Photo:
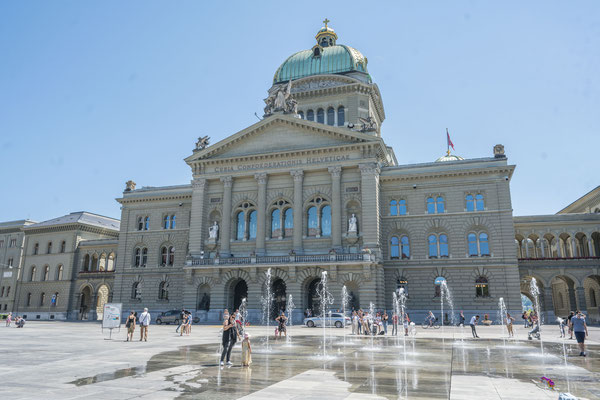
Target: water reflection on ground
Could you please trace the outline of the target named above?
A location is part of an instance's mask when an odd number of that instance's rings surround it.
[[[129,377],[138,377],[157,371],[173,371],[185,366],[185,372],[164,373],[164,379],[172,383],[167,389],[181,398],[193,397],[226,399],[242,397],[262,390],[266,397],[271,386],[300,393],[315,391],[320,393],[329,388],[337,393],[375,395],[384,398],[448,398],[454,391],[452,377],[482,376],[513,379],[531,384],[542,376],[550,377],[559,389],[586,398],[600,398],[600,362],[597,348],[592,347],[588,358],[577,357],[578,352],[574,344],[567,347],[568,360],[565,364],[562,344],[544,344],[542,349],[539,343],[495,340],[457,341],[450,339],[408,339],[388,337],[336,339],[326,345],[326,356],[323,358],[322,339],[315,336],[295,337],[291,346],[283,340],[269,342],[270,351],[266,351],[261,345],[259,338],[253,338],[253,364],[249,367],[240,367],[240,344],[233,351],[233,367],[219,367],[218,344],[184,346],[175,351],[161,353],[154,356],[144,366],[118,370],[111,374],[102,374],[72,382],[76,385],[86,385]]]

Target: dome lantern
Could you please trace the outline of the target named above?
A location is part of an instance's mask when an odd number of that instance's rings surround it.
[[[318,32],[315,37],[317,41],[317,46],[324,47],[334,46],[338,37],[334,30],[328,26],[329,20],[326,18],[323,22],[325,25]]]

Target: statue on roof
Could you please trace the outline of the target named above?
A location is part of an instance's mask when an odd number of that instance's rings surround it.
[[[377,123],[374,118],[373,119],[370,115],[369,117],[365,118],[360,117],[358,118],[362,125],[360,132],[367,132],[376,131],[377,129]]]
[[[266,105],[264,109],[265,113],[265,116],[269,116],[274,112],[281,111],[287,114],[297,114],[297,101],[291,97],[292,80],[290,79],[287,85],[281,85],[274,91],[273,91],[265,101]]]
[[[209,144],[210,137],[206,135],[207,136],[201,137],[199,137],[196,143],[196,149],[194,150],[202,150],[206,148]]]

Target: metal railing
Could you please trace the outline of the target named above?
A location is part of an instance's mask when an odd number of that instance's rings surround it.
[[[363,262],[365,261],[370,262],[374,260],[373,254],[351,253],[332,253],[330,254],[306,255],[270,256],[231,257],[205,258],[193,258],[190,263],[188,260],[188,265],[196,266],[207,265],[230,265],[253,264],[281,264],[304,263],[344,262],[358,261]]]

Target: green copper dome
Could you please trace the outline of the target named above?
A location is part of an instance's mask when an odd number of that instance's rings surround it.
[[[337,36],[331,27],[325,26],[318,31],[316,38],[318,43],[310,50],[304,50],[296,53],[285,60],[277,70],[272,83],[276,84],[309,76],[324,74],[342,74],[356,72],[365,74],[366,80],[371,82],[367,69],[367,58],[362,55],[359,51],[349,46],[335,44]]]

